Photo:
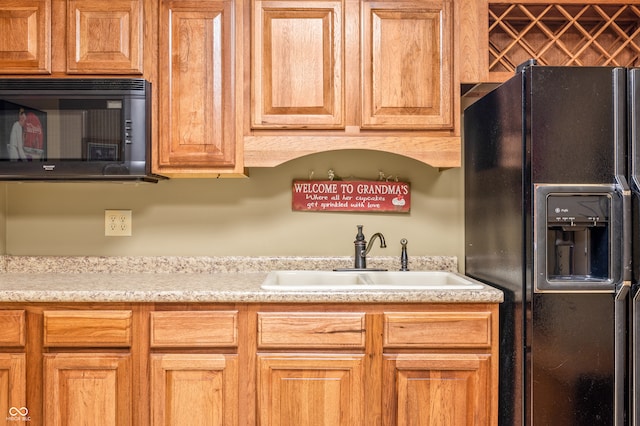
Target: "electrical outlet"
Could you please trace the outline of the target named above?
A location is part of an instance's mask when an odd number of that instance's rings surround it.
[[[132,236],[132,210],[105,210],[105,236]]]

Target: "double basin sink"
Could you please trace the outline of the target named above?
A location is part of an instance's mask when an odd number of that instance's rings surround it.
[[[482,284],[455,272],[437,271],[386,271],[364,270],[338,271],[304,270],[271,271],[260,287],[265,290],[282,291],[329,291],[378,290],[382,291],[399,290],[474,290],[485,288]]]

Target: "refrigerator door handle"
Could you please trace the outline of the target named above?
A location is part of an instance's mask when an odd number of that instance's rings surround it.
[[[631,286],[632,274],[632,202],[632,192],[625,177],[620,175],[616,176],[617,183],[616,190],[620,195],[622,199],[622,236],[621,240],[622,258],[621,283],[616,288],[616,295],[623,287],[627,287],[626,290],[628,292]]]
[[[632,194],[625,176],[617,175],[616,191],[620,193],[622,200],[622,253],[621,278],[616,287],[614,304],[614,355],[615,359],[614,372],[614,426],[623,426],[625,421],[627,389],[627,350],[628,298],[631,289],[632,271],[632,212],[631,208]]]
[[[615,359],[614,372],[614,426],[624,426],[626,405],[625,400],[627,393],[626,377],[627,361],[626,351],[627,345],[626,337],[627,335],[627,323],[628,297],[631,285],[630,281],[623,281],[617,289],[615,295],[614,318],[614,355]]]

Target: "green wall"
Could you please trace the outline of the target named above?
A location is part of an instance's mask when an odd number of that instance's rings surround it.
[[[400,238],[409,239],[409,255],[463,255],[463,229],[462,172],[459,168],[440,171],[417,161],[396,155],[372,151],[338,151],[304,157],[273,168],[249,169],[250,177],[245,179],[173,179],[154,184],[85,183],[0,183],[0,225],[4,223],[4,237],[0,244],[3,253],[13,255],[175,256],[317,256],[352,256],[356,225],[362,224],[367,238],[375,232],[385,233],[388,249],[374,248],[370,255],[400,255]],[[308,178],[313,171],[313,178],[325,179],[330,168],[343,177],[375,179],[380,171],[411,183],[411,210],[410,214],[295,212],[291,210],[291,180]],[[104,237],[104,209],[132,209],[132,237]]]

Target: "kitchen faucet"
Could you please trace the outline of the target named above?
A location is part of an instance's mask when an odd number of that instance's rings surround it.
[[[372,247],[372,245],[376,238],[379,238],[381,248],[386,248],[386,244],[385,239],[382,233],[376,233],[372,235],[368,245],[365,239],[365,237],[362,231],[364,225],[357,225],[358,231],[354,242],[355,246],[355,250],[354,269],[366,269],[366,257]]]

